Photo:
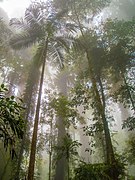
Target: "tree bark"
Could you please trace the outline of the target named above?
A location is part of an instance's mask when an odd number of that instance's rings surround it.
[[[64,155],[61,159],[57,160],[56,169],[55,178],[53,179],[58,180],[64,180],[65,176],[65,174],[67,166],[66,158]],[[60,76],[58,80],[57,85],[61,94],[65,96],[67,96],[67,71],[66,73],[64,69],[62,72],[61,70]],[[63,139],[66,135],[66,132],[65,125],[63,117],[57,117],[58,133],[58,140],[57,145],[59,146],[63,145],[61,144],[63,140]]]
[[[65,176],[65,171],[66,161],[66,157],[64,156],[62,157],[60,158],[62,159],[58,159],[56,165],[56,167],[55,180],[64,180]],[[66,136],[66,132],[64,123],[62,118],[58,117],[57,121],[58,127],[58,139],[57,146],[61,147],[60,146],[62,145],[62,141],[65,136]]]
[[[42,90],[44,77],[44,73],[46,60],[47,50],[48,44],[48,40],[47,38],[44,51],[43,56],[44,61],[43,62],[41,76],[39,90],[37,103],[36,110],[34,125],[34,127],[32,139],[31,146],[30,159],[29,163],[28,176],[28,180],[33,180],[34,176],[34,172],[35,160],[36,150],[37,138],[38,126],[39,120],[40,108],[41,100]]]
[[[32,66],[30,70],[28,78],[25,92],[23,100],[25,105],[26,105],[26,109],[24,115],[23,115],[25,122],[25,129],[24,133],[23,138],[21,141],[21,146],[19,150],[19,153],[17,161],[17,168],[16,173],[14,178],[16,179],[14,180],[20,180],[20,170],[23,157],[23,153],[26,146],[25,143],[26,143],[27,135],[27,134],[29,130],[29,118],[30,112],[32,115],[31,109],[34,109],[34,107],[33,107],[35,104],[31,106],[34,102],[32,100],[33,95],[34,97],[33,92],[36,92],[37,90],[39,79],[39,69],[33,67],[36,65],[32,64]]]
[[[51,118],[50,131],[50,135],[49,148],[49,174],[48,179],[51,180],[51,176],[52,164],[52,140],[53,132],[52,134],[53,129],[53,125],[52,120]]]
[[[113,147],[112,143],[109,129],[107,119],[106,121],[106,117],[103,104],[102,103],[99,92],[97,86],[96,78],[94,77],[93,68],[92,70],[93,66],[91,64],[91,60],[90,55],[88,51],[89,50],[86,50],[87,60],[88,60],[89,68],[90,78],[92,83],[93,89],[93,93],[96,103],[97,101],[97,105],[96,107],[98,111],[99,112],[102,119],[104,132],[105,134],[105,140],[106,150],[106,154],[107,164],[110,165],[114,165],[114,166],[116,165],[116,161],[115,159]],[[110,175],[113,180],[117,180],[118,178],[118,174],[114,172],[116,171],[112,169],[110,173]]]

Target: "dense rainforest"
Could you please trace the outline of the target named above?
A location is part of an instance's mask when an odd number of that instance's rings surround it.
[[[20,18],[9,18],[6,12],[0,7],[0,180],[135,180],[135,62],[135,0],[45,0],[33,0],[26,9],[24,15]]]

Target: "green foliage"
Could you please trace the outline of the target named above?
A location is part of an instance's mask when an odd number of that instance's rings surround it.
[[[129,117],[125,120],[124,121],[122,127],[123,129],[126,128],[130,131],[134,130],[135,128],[135,117],[134,116],[130,116],[132,117]]]
[[[52,116],[58,115],[65,123],[69,127],[71,120],[75,125],[75,121],[78,115],[74,108],[81,104],[84,109],[83,113],[91,107],[93,111],[92,116],[93,124],[88,127],[87,125],[85,129],[88,135],[93,136],[100,134],[104,129],[102,119],[110,121],[112,119],[107,117],[106,108],[103,102],[105,98],[112,97],[107,91],[107,87],[109,83],[108,79],[112,82],[110,76],[114,76],[122,79],[126,70],[131,68],[134,57],[134,28],[135,30],[134,22],[114,21],[108,20],[104,25],[103,23],[101,29],[88,30],[88,26],[84,28],[84,22],[92,19],[110,0],[91,0],[91,3],[87,0],[73,0],[68,1],[62,0],[53,0],[56,6],[65,9],[59,13],[52,8],[51,3],[47,6],[44,4],[34,3],[26,10],[25,17],[25,21],[12,20],[11,24],[15,24],[23,29],[22,33],[14,36],[11,40],[12,47],[17,49],[29,46],[34,43],[38,43],[38,46],[34,61],[36,69],[40,69],[46,52],[50,60],[53,59],[57,59],[60,64],[60,68],[64,67],[63,58],[61,46],[65,48],[63,49],[69,50],[69,42],[67,43],[63,37],[57,35],[61,33],[61,29],[65,31],[64,22],[60,21],[64,13],[69,12],[70,20],[75,22],[82,32],[82,36],[77,35],[76,41],[70,39],[73,43],[74,49],[78,50],[83,54],[83,58],[88,59],[90,65],[87,71],[87,76],[84,76],[87,80],[90,70],[92,75],[86,83],[78,84],[75,89],[76,94],[70,102],[66,97],[62,96],[54,99],[51,103],[52,109],[56,110],[51,115]],[[121,165],[111,165],[111,166],[104,164],[80,164],[75,173],[75,179],[80,180],[86,179],[101,180],[110,179],[109,176],[111,170],[121,175],[123,170]],[[75,156],[78,154],[76,149],[81,145],[77,141],[73,141],[69,136],[66,136],[60,146],[55,148],[58,153],[58,159],[64,155],[68,160],[72,155]],[[134,90],[131,86],[121,85],[121,88],[114,94],[113,98],[117,101],[124,102],[125,106],[131,103],[130,101],[129,92],[133,94]],[[132,130],[135,128],[134,117],[130,117],[127,121],[124,122],[123,127]],[[22,137],[14,127],[11,126],[11,131],[20,138]],[[67,29],[71,29],[71,32],[77,32],[72,24],[68,25]],[[103,82],[104,80],[103,94],[99,84],[99,79]],[[18,114],[13,110],[14,105],[10,110],[10,114]],[[14,97],[9,97],[6,102],[14,101]],[[45,42],[47,38],[48,44],[47,49],[45,49]],[[109,137],[109,128],[108,131],[105,135]],[[98,93],[99,98],[95,97]],[[103,114],[105,118],[100,117]],[[19,108],[16,104],[16,109]],[[103,95],[107,97],[102,98]],[[95,80],[92,82],[92,78]],[[6,125],[10,127],[10,124]],[[111,145],[111,139],[109,145]],[[110,154],[114,154],[111,151]],[[69,16],[66,20],[68,21]]]
[[[24,109],[24,108],[22,105],[22,101],[20,98],[18,103],[13,95],[9,97],[6,95],[8,91],[4,84],[3,83],[0,87],[0,140],[3,141],[4,146],[6,150],[9,148],[11,155],[12,159],[16,155],[15,151],[15,147],[17,140],[18,139],[23,139],[24,121],[21,114]]]
[[[63,156],[67,158],[65,159],[70,159],[68,158],[72,159],[73,157],[77,157],[78,155],[78,153],[77,148],[81,146],[81,145],[82,144],[77,141],[73,141],[69,135],[68,133],[63,139],[62,144],[61,146],[55,146],[54,148],[57,153],[57,158],[60,159],[62,158],[60,157],[64,157]]]
[[[12,33],[12,32],[1,18],[0,19],[0,58],[2,59],[10,55],[11,57],[11,55],[8,43],[8,39],[11,37]],[[0,66],[1,64],[3,62],[0,62]]]
[[[92,16],[96,15],[98,13],[105,7],[110,4],[110,0],[90,0],[92,1],[86,0],[54,0],[54,4],[57,9],[65,9],[72,14],[72,19],[73,17],[75,18],[76,11],[80,17],[84,19],[82,20],[88,20],[91,19],[87,17],[87,13],[88,14]]]
[[[64,117],[68,116],[69,112],[69,103],[66,97],[62,95],[63,96],[61,96],[56,99],[57,98],[53,99],[53,100],[51,104],[52,104],[52,106],[55,110],[58,116],[63,117],[61,118],[66,118]]]
[[[55,98],[51,101],[50,106],[54,109],[57,116],[63,118],[63,120],[66,126],[68,127],[72,124],[75,128],[76,126],[76,122],[80,120],[82,120],[82,118],[77,111],[75,107],[75,104],[70,100],[66,97],[62,95],[61,95],[57,98]]]
[[[90,108],[89,106],[90,102],[92,105],[91,101],[92,95],[91,87],[91,83],[82,81],[80,82],[82,83],[78,82],[77,82],[75,86],[72,90],[72,102],[76,107],[82,105],[83,105],[84,110],[83,113],[85,113],[85,109],[86,110]]]
[[[125,42],[130,41],[130,44],[128,44],[129,46],[134,44],[131,43],[134,42],[134,38],[133,40],[132,38],[134,34],[135,28],[134,30],[135,24],[135,19],[131,20],[132,21],[127,21],[115,19],[108,19],[104,27],[104,31],[106,32],[105,37],[107,34],[107,37],[111,40],[110,43],[113,44],[117,44],[117,42],[122,41],[120,42]],[[117,37],[117,39],[113,39],[116,37]]]
[[[73,179],[74,180],[113,180],[110,178],[110,174],[113,169],[113,172],[120,174],[123,174],[124,173],[124,169],[122,164],[116,165],[118,166],[114,165],[110,165],[110,166],[106,164],[101,163],[99,164],[87,164],[83,162],[84,163],[80,163],[78,167],[75,170],[75,175]]]
[[[27,9],[25,13],[25,17],[23,18],[26,20],[21,20],[14,18],[10,21],[10,25],[15,26],[21,29],[20,33],[17,34],[13,36],[10,40],[10,45],[15,49],[19,49],[28,47],[36,43],[37,45],[37,51],[35,55],[35,61],[39,61],[38,64],[41,65],[43,58],[47,51],[48,54],[49,52],[49,57],[55,57],[54,59],[58,61],[62,61],[61,54],[61,48],[66,49],[67,51],[68,47],[66,40],[62,36],[57,34],[57,31],[58,33],[60,27],[62,28],[66,28],[66,25],[59,26],[61,18],[62,17],[64,12],[56,12],[55,10],[51,11],[52,10],[51,3],[45,2],[47,3],[43,2],[37,3],[39,2],[33,2]],[[49,48],[45,49],[45,43],[48,38],[48,47]]]
[[[131,95],[132,93],[133,98],[135,95],[135,88],[133,86],[126,84],[128,85],[121,85],[119,89],[113,94],[113,97],[116,102],[120,102],[124,104],[125,107],[131,107],[132,110],[131,98],[130,100],[129,91]]]
[[[124,157],[126,154],[127,161],[128,163],[134,165],[135,163],[135,138],[134,133],[130,135],[129,134],[129,138],[127,142],[126,143],[127,146],[124,152]]]

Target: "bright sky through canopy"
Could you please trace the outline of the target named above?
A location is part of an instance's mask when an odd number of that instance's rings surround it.
[[[8,18],[18,17],[22,17],[25,11],[25,10],[29,5],[31,1],[32,0],[5,0],[2,2],[0,2],[0,7],[4,9],[8,15],[10,17]]]

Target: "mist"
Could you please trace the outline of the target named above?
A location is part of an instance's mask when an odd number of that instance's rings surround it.
[[[69,1],[63,0],[41,1],[36,0],[30,1],[4,0],[0,2],[0,163],[0,180],[7,180],[72,180],[135,180],[135,153],[134,149],[135,143],[135,40],[135,0],[96,0],[92,1],[82,0],[74,0]]]

